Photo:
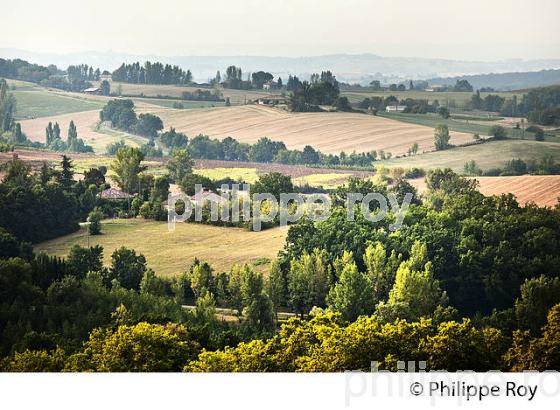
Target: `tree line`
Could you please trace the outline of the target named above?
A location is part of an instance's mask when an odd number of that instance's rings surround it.
[[[16,100],[12,93],[10,93],[8,85],[5,79],[0,78],[0,145],[4,151],[11,150],[16,146],[22,146],[41,147],[42,144],[30,141],[22,130],[20,124],[14,120],[17,104]]]
[[[112,81],[140,84],[166,84],[187,85],[192,83],[192,74],[189,69],[185,71],[176,65],[164,64],[160,62],[153,62],[147,61],[142,65],[138,62],[129,64],[123,63],[119,68],[112,72]]]
[[[69,124],[67,135],[67,139],[65,142],[61,137],[61,132],[59,124],[55,121],[54,125],[50,121],[45,129],[46,137],[45,147],[50,150],[62,152],[93,153],[93,148],[85,143],[83,139],[78,137],[77,128],[72,119]]]
[[[325,166],[372,167],[373,161],[391,158],[391,153],[382,150],[363,153],[353,152],[349,154],[342,152],[338,154],[325,154],[309,145],[300,150],[294,149],[289,151],[283,142],[271,140],[265,136],[253,144],[241,143],[231,137],[227,137],[221,140],[202,135],[191,138],[182,133],[177,132],[173,127],[159,136],[160,141],[171,150],[178,148],[186,148],[193,159],[213,159],[233,161],[247,161],[299,165]]]
[[[51,66],[47,67],[30,63],[24,60],[18,59],[9,60],[0,58],[0,77],[8,78],[39,83],[58,71],[55,66]]]

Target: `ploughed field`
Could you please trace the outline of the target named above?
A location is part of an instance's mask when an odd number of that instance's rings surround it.
[[[479,181],[479,191],[486,195],[498,195],[504,193],[512,193],[516,196],[519,203],[523,205],[528,202],[533,202],[540,206],[556,206],[560,197],[560,175],[545,175],[541,176],[535,175],[526,175],[522,176],[486,177],[479,177],[475,178]]]
[[[289,149],[303,149],[306,144],[325,153],[355,152],[366,152],[374,150],[383,150],[397,156],[403,154],[416,142],[419,146],[419,152],[434,150],[434,132],[432,128],[359,113],[291,113],[281,109],[256,105],[234,106],[236,107],[213,108],[202,110],[160,110],[154,113],[161,117],[166,127],[172,126],[191,137],[200,134],[221,139],[230,136],[242,142],[253,143],[264,136],[277,141],[283,141]],[[472,141],[472,135],[465,133],[451,132],[451,143],[457,145]]]
[[[510,193],[514,195],[521,206],[532,201],[539,206],[556,206],[560,197],[560,175],[524,175],[522,176],[480,177],[473,178],[479,182],[478,190],[485,195],[498,195]],[[408,180],[421,193],[427,188],[424,179]]]

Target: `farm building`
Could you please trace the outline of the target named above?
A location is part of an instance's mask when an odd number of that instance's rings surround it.
[[[87,94],[101,94],[101,89],[97,87],[92,87],[90,88],[84,89],[83,92]]]
[[[396,105],[391,105],[386,107],[386,112],[403,112],[407,107],[408,106]]]
[[[289,100],[285,97],[279,96],[271,96],[269,97],[262,97],[256,100],[256,103],[260,105],[270,105],[287,104]]]
[[[269,90],[278,88],[278,83],[277,83],[273,81],[266,82],[268,83],[263,84],[263,90]]]
[[[134,196],[114,188],[108,188],[101,192],[98,196],[103,199],[126,199],[131,198]]]

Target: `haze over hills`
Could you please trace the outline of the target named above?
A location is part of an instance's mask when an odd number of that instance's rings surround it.
[[[507,91],[546,86],[560,84],[560,70],[540,70],[542,71],[519,72],[497,73],[458,76],[452,77],[435,78],[427,80],[430,85],[450,85],[454,84],[459,80],[467,80],[476,90],[485,87],[490,87],[497,90]]]
[[[385,57],[372,54],[339,54],[303,57],[232,56],[174,56],[136,55],[109,51],[103,52],[95,51],[65,54],[29,52],[24,50],[0,48],[0,58],[19,58],[43,65],[55,64],[60,68],[65,68],[71,64],[80,64],[84,63],[112,71],[124,62],[130,62],[150,60],[179,65],[192,71],[195,81],[206,81],[214,76],[218,69],[223,71],[229,65],[241,66],[245,73],[261,70],[268,71],[277,76],[286,77],[290,74],[306,77],[314,72],[329,69],[343,82],[358,82],[365,85],[374,79],[387,83],[407,80],[429,79],[491,73],[531,72],[549,69],[560,69],[560,59],[544,59],[534,60],[512,59],[497,61],[466,61],[426,58],[402,57]]]

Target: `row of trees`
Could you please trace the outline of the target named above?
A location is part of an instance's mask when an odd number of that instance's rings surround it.
[[[45,67],[40,65],[30,63],[24,60],[18,59],[11,60],[0,58],[0,77],[29,81],[38,83],[52,75],[57,73],[58,69],[54,66]]]
[[[91,81],[99,81],[101,77],[101,72],[99,68],[94,69],[93,67],[86,64],[79,65],[69,65],[65,73],[57,71],[39,82],[40,84],[46,87],[58,88],[67,91],[79,92],[92,87]]]
[[[519,111],[522,114],[526,114],[529,121],[544,125],[560,125],[560,86],[552,86],[550,87],[538,88],[530,90],[527,94],[524,95],[520,104]]]
[[[176,65],[164,64],[160,62],[153,62],[147,61],[142,65],[138,62],[130,64],[123,63],[119,68],[112,72],[112,81],[142,84],[178,84],[187,85],[192,83],[192,74],[189,70],[185,71]]]
[[[543,371],[559,368],[558,354],[560,332],[560,306],[556,305],[549,313],[542,337],[532,338],[520,331],[515,334],[512,342],[498,330],[491,328],[479,329],[469,320],[438,323],[428,320],[413,323],[404,321],[382,325],[373,317],[364,317],[349,325],[341,321],[338,315],[330,313],[318,313],[308,322],[292,319],[282,326],[279,334],[267,340],[255,340],[217,351],[200,351],[200,344],[194,339],[195,335],[184,326],[169,324],[165,325],[142,322],[135,324],[119,324],[113,328],[97,329],[91,332],[83,348],[75,354],[60,348],[49,350],[26,350],[5,359],[2,367],[4,371],[21,372],[57,371],[140,372],[184,371],[191,372],[340,372],[348,369],[370,371],[371,361],[377,361],[380,370],[398,371],[397,362],[425,361],[427,370],[445,370],[454,371],[468,369],[473,371],[506,370],[516,371],[531,370]],[[115,313],[127,314],[129,310],[118,308]]]
[[[0,143],[3,147],[16,146],[29,146],[40,147],[42,144],[31,142],[23,132],[22,133],[21,125],[14,120],[17,105],[16,100],[12,93],[10,93],[8,85],[5,79],[0,78]]]
[[[513,158],[505,163],[503,167],[495,167],[483,171],[474,160],[468,161],[464,166],[465,175],[479,176],[477,175],[492,176],[510,176],[530,174],[533,175],[556,175],[560,174],[560,163],[556,162],[552,155],[545,155],[538,159],[533,159],[526,161],[519,158]]]
[[[46,128],[46,141],[45,146],[49,149],[60,152],[73,152],[82,153],[93,152],[93,148],[85,143],[84,140],[78,137],[77,129],[72,119],[69,124],[69,126],[66,141],[62,140],[60,127],[58,123],[49,122]]]
[[[386,153],[382,150],[363,153],[352,153],[348,155],[344,152],[338,154],[324,154],[308,145],[302,150],[288,150],[282,141],[273,141],[266,137],[261,138],[254,144],[241,143],[232,137],[227,137],[222,140],[214,139],[204,135],[199,135],[190,139],[184,134],[178,133],[174,128],[161,134],[159,140],[171,150],[178,148],[186,148],[193,159],[215,159],[233,161],[249,161],[270,163],[314,165],[371,167],[373,162],[380,159],[386,159],[391,157],[391,153]]]
[[[79,65],[69,65],[66,71],[69,79],[71,80],[75,79],[87,81],[99,81],[101,77],[101,72],[99,68],[94,69],[93,67],[86,64]]]
[[[278,335],[266,341],[256,340],[219,351],[201,353],[196,360],[185,366],[185,371],[204,372],[293,372],[297,371],[314,372],[338,372],[352,370],[370,371],[372,361],[376,361],[381,370],[397,371],[397,362],[426,362],[426,370],[444,370],[453,371],[469,369],[473,371],[508,370],[518,371],[531,369],[543,371],[560,368],[560,361],[557,353],[560,346],[560,305],[556,305],[548,312],[548,320],[541,337],[531,338],[526,332],[518,331],[513,335],[513,341],[495,328],[478,328],[471,320],[437,322],[432,320],[423,320],[416,322],[398,321],[388,324],[379,321],[377,317],[363,317],[348,325],[335,313],[318,313],[308,322],[292,319],[282,326]]]
[[[406,107],[403,112],[407,113],[424,114],[429,112],[434,113],[438,112],[440,108],[440,102],[436,99],[431,102],[427,99],[418,99],[408,98],[400,100],[396,97],[392,95],[387,97],[378,96],[366,97],[359,103],[358,108],[371,111],[375,114],[380,111],[384,111],[389,106],[395,106],[397,105]]]
[[[466,108],[500,113],[505,116],[526,116],[530,122],[543,125],[556,125],[560,124],[560,86],[545,87],[532,89],[522,96],[520,102],[515,94],[509,99],[497,94],[489,94],[482,98],[480,94],[480,90],[473,94],[469,103]]]

